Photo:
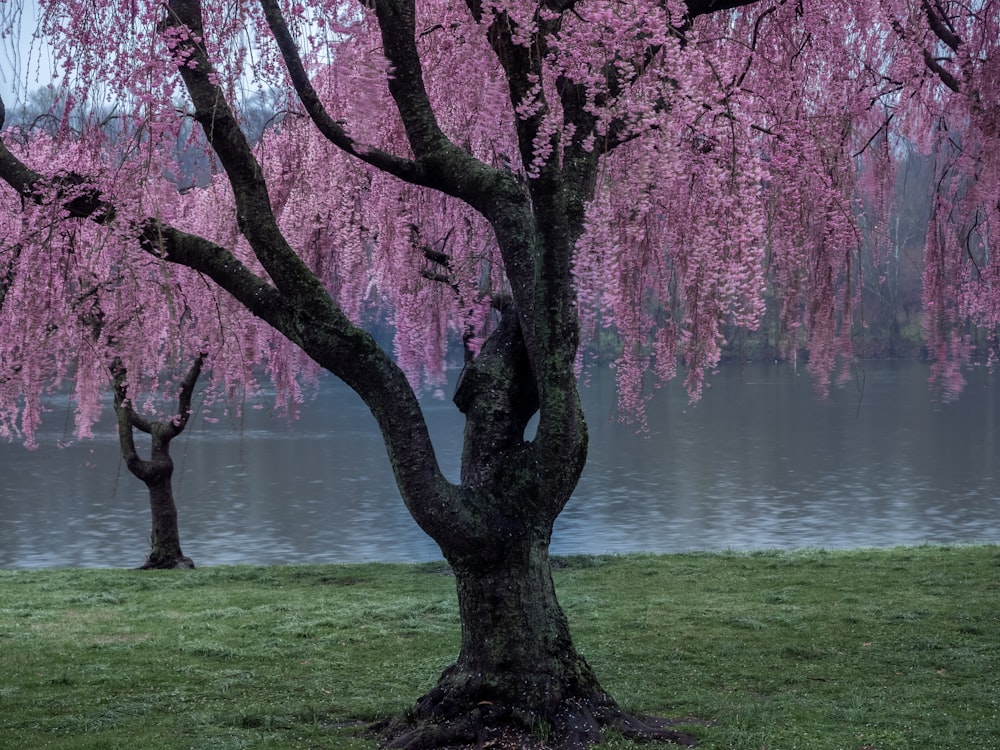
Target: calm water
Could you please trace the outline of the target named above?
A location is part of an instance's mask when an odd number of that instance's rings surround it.
[[[951,403],[936,402],[928,393],[926,367],[915,363],[868,362],[857,378],[835,390],[827,400],[816,399],[807,378],[786,366],[756,365],[721,369],[700,403],[691,407],[679,383],[660,391],[651,406],[649,436],[617,423],[609,374],[584,393],[591,430],[591,458],[574,499],[558,521],[552,549],[560,554],[713,549],[886,546],[917,543],[1000,542],[1000,477],[995,470],[1000,428],[1000,378],[975,370],[961,399]],[[206,423],[199,419],[175,443],[175,482],[184,551],[199,564],[439,560],[439,550],[411,521],[398,496],[374,422],[355,395],[331,380],[298,421],[292,424],[252,411],[241,425]],[[145,487],[123,467],[109,426],[97,440],[56,448],[70,408],[56,405],[41,449],[30,453],[18,445],[0,444],[0,567],[136,566],[145,558],[149,522]],[[447,474],[457,477],[461,423],[451,402],[429,402],[428,419]]]

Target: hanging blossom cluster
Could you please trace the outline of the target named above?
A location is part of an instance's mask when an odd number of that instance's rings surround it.
[[[923,285],[923,328],[932,365],[931,380],[947,398],[957,395],[964,383],[962,368],[974,355],[992,364],[998,353],[996,334],[1000,319],[998,303],[997,228],[1000,217],[1000,165],[995,144],[1000,131],[1000,112],[996,105],[1000,91],[1000,9],[995,2],[969,5],[950,2],[885,2],[877,7],[883,43],[880,64],[872,66],[893,88],[879,100],[893,117],[891,135],[933,163],[931,206],[924,246]],[[973,352],[970,333],[976,326],[988,333],[986,351]]]
[[[290,116],[264,138],[259,147],[273,202],[287,238],[352,320],[361,324],[383,319],[392,326],[394,356],[414,387],[441,391],[455,342],[462,342],[468,356],[475,356],[494,319],[493,298],[507,293],[502,263],[488,222],[463,203],[436,192],[406,184],[343,153],[319,135],[306,117]],[[519,169],[516,146],[511,137],[511,107],[505,99],[502,76],[481,33],[464,8],[456,4],[417,19],[424,66],[429,70],[474,70],[470,85],[458,86],[447,76],[428,77],[426,84],[441,127],[459,144],[487,163]],[[329,110],[334,113],[360,147],[409,156],[403,126],[385,85],[390,72],[383,58],[370,53],[381,44],[375,20],[362,14],[356,23],[339,27],[340,41],[332,60],[313,64],[313,84]]]
[[[700,395],[705,376],[721,359],[726,325],[755,329],[763,315],[767,260],[770,249],[766,210],[768,169],[752,120],[736,84],[753,51],[734,43],[739,29],[717,27],[686,35],[683,44],[668,39],[648,70],[628,89],[629,103],[637,99],[621,144],[606,157],[585,232],[579,244],[575,271],[585,334],[593,335],[599,327],[614,328],[624,349],[615,364],[621,403],[626,413],[642,416],[644,373],[651,371],[663,381],[675,376],[679,359],[685,365],[685,382],[693,400]]]
[[[734,173],[724,146],[721,154],[695,142],[680,141],[670,149],[651,141],[639,141],[622,148],[606,165],[598,195],[591,206],[587,229],[579,244],[575,273],[583,310],[585,333],[594,334],[596,326],[614,327],[625,347],[616,365],[619,391],[624,407],[633,412],[641,410],[643,374],[651,369],[664,380],[674,377],[679,355],[687,368],[687,385],[693,398],[699,395],[705,372],[718,364],[723,343],[723,325],[728,321],[750,328],[756,327],[763,306],[765,230],[761,215],[760,175],[753,160]]]
[[[997,326],[995,232],[998,193],[995,148],[986,147],[997,134],[996,94],[998,62],[997,9],[991,6],[972,13],[957,5],[900,2],[873,4],[839,3],[753,6],[692,30],[667,67],[650,66],[671,88],[653,100],[660,123],[647,114],[634,140],[605,159],[605,180],[592,204],[577,263],[584,331],[613,326],[625,346],[617,365],[622,402],[633,410],[641,397],[643,372],[672,377],[678,354],[687,368],[688,389],[697,397],[704,371],[719,361],[725,322],[754,327],[762,315],[765,296],[778,306],[779,333],[790,356],[802,345],[818,387],[825,391],[837,363],[851,359],[856,326],[864,323],[860,305],[862,252],[867,242],[876,266],[891,204],[895,160],[908,144],[935,156],[938,174],[926,248],[924,283],[924,325],[934,366],[931,377],[952,395],[961,385],[960,369],[971,353],[961,325],[967,321],[994,331]]]
[[[995,143],[1000,133],[1000,49],[1000,12],[992,2],[974,11],[950,15],[933,37],[918,34],[912,22],[905,26],[904,45],[934,44],[936,69],[915,106],[927,125],[921,147],[933,160],[936,185],[926,239],[923,281],[924,329],[933,363],[932,377],[948,395],[955,395],[965,382],[960,369],[972,356],[968,329],[955,324],[969,321],[992,332],[987,359],[993,365],[1000,349],[996,336],[1000,320],[1000,259],[997,250],[1000,239],[1000,160]]]

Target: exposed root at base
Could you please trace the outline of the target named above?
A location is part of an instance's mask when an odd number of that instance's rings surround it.
[[[681,724],[706,723],[695,719],[673,720],[634,715],[624,711],[608,697],[564,701],[551,721],[532,727],[508,714],[500,716],[492,705],[487,713],[477,708],[457,717],[436,723],[430,722],[408,725],[401,721],[387,722],[373,729],[384,737],[383,746],[389,750],[584,750],[605,741],[605,731],[616,732],[629,739],[644,742],[664,742],[686,747],[695,747],[698,743],[694,736],[674,728]]]
[[[195,566],[191,558],[184,556],[178,557],[165,557],[149,558],[136,570],[156,570],[179,569],[194,569]]]

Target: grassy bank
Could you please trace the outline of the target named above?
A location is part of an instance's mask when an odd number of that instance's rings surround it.
[[[704,554],[563,558],[556,582],[580,647],[612,693],[629,708],[658,715],[699,717],[715,723],[690,728],[706,748],[750,750],[972,749],[996,747],[1000,736],[1000,546],[902,548],[884,551]],[[453,658],[460,635],[452,580],[442,564],[228,567],[171,572],[104,570],[0,571],[0,748],[128,749],[340,748],[373,750],[376,742],[357,736],[360,723],[405,710]],[[639,747],[612,739],[611,748]]]

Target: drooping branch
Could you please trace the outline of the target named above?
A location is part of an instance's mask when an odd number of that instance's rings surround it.
[[[599,77],[603,84],[603,90],[590,94],[587,85],[560,77],[556,83],[563,112],[564,121],[572,135],[563,146],[563,174],[569,188],[568,211],[582,223],[585,210],[585,204],[592,194],[599,158],[636,137],[632,126],[624,117],[613,117],[605,124],[602,137],[593,139],[598,121],[596,110],[605,107],[626,94],[629,88],[642,78],[664,49],[661,43],[649,45],[629,60],[614,57],[602,65]],[[752,4],[760,0],[751,0],[747,2],[720,2],[688,3],[688,13],[677,23],[667,30],[683,44],[695,17]],[[663,111],[670,107],[670,102],[665,96],[652,104],[652,111]],[[758,22],[775,10],[775,6],[770,6],[761,15]]]
[[[732,90],[738,89],[742,84],[750,70],[757,50],[758,41],[762,24],[766,18],[777,11],[778,7],[777,5],[767,8],[758,15],[754,22],[750,44],[750,51],[742,71],[734,80],[730,88]]]
[[[366,146],[362,148],[349,136],[343,125],[332,118],[317,94],[306,71],[297,47],[278,3],[274,0],[260,0],[260,4],[283,59],[292,84],[305,110],[321,134],[340,149],[374,167],[413,184],[424,185],[427,179],[419,165],[411,160],[396,156],[382,150]]]
[[[939,40],[951,49],[957,52],[961,44],[961,40],[950,28],[947,24],[943,13],[937,4],[933,7],[927,2],[922,3],[931,30]],[[940,79],[943,84],[954,93],[961,93],[962,87],[957,77],[940,63],[938,58],[928,49],[924,47],[921,52],[925,66]],[[899,20],[894,18],[891,23],[893,29],[902,39],[908,35]]]
[[[595,102],[599,107],[623,95],[627,89],[642,77],[663,49],[661,44],[651,44],[624,66],[619,66],[617,60],[608,61],[602,68],[601,77],[606,85],[606,91],[598,95]],[[725,2],[707,1],[686,3],[688,11],[678,24],[669,26],[668,31],[683,45],[687,43],[686,33],[691,29],[695,18],[760,3],[762,0],[733,0]],[[622,118],[614,118],[607,125],[605,136],[595,145],[595,149],[605,155],[635,136],[628,134],[629,124]],[[583,86],[566,87],[563,96],[564,108],[582,100],[584,96]],[[765,9],[757,19],[754,29],[754,47],[760,23],[786,0],[776,0],[775,4]],[[576,124],[586,120],[588,113],[578,104],[570,121]],[[662,98],[654,104],[653,110],[664,110],[670,106],[669,102]],[[745,76],[752,62],[752,56],[748,59],[742,75]],[[622,70],[630,71],[623,75]]]
[[[958,52],[962,44],[961,39],[950,25],[949,19],[937,0],[933,4],[927,0],[922,0],[922,5],[931,29],[940,40],[954,52]]]
[[[242,303],[254,314],[282,330],[295,314],[273,286],[252,272],[226,248],[203,238],[178,230],[156,218],[151,217],[133,223],[133,230],[142,248],[155,256],[205,274]],[[9,150],[5,142],[0,138],[0,178],[24,198],[41,204],[55,182],[58,186],[60,178],[50,178],[30,168]],[[116,208],[94,189],[90,189],[85,208],[78,196],[70,196],[57,192],[55,202],[64,197],[62,207],[70,212],[70,217],[104,223],[117,215]],[[78,185],[92,185],[94,181],[78,175],[74,179]]]
[[[206,50],[200,0],[171,0],[163,27],[183,81],[195,106],[194,117],[202,127],[211,146],[225,169],[234,193],[239,228],[279,290],[286,293],[294,289],[299,295],[307,291],[318,299],[328,298],[321,284],[289,246],[281,232],[274,216],[262,170],[222,90]]]

